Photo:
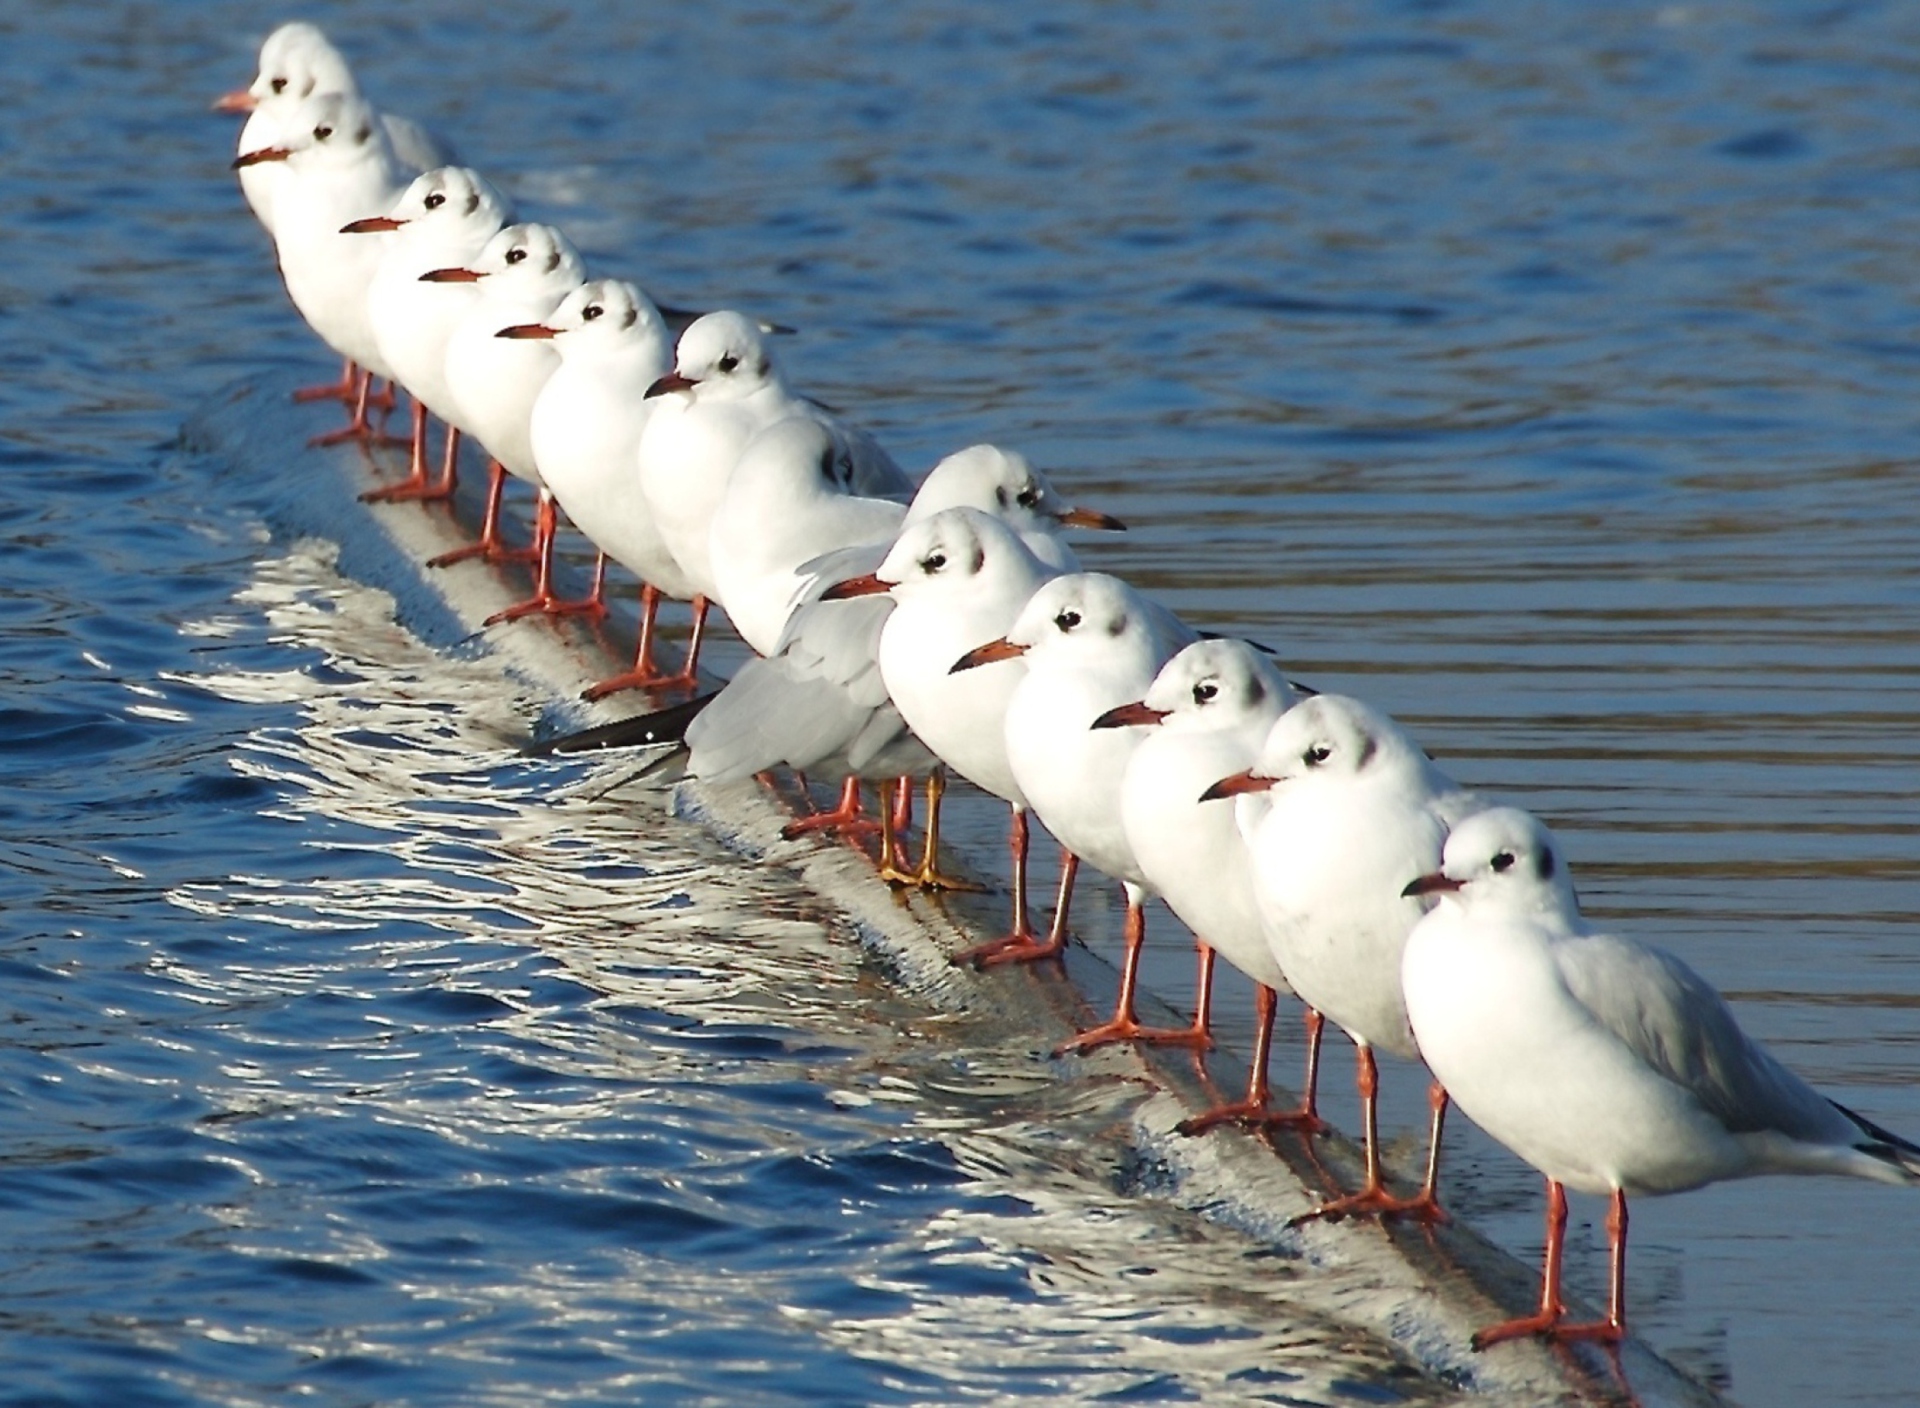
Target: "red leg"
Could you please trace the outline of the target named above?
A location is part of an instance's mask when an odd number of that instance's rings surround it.
[[[1316,1132],[1326,1127],[1311,1107],[1310,1101],[1299,1110],[1280,1112],[1271,1111],[1268,1067],[1278,995],[1263,983],[1256,988],[1257,1026],[1246,1097],[1241,1101],[1221,1104],[1181,1122],[1176,1128],[1181,1134],[1198,1134],[1223,1123],[1234,1122],[1258,1127],[1288,1126]],[[1310,1042],[1317,1055],[1318,1024],[1311,1029]]]
[[[1060,957],[1064,951],[1071,899],[1079,858],[1062,849],[1060,875],[1052,924],[1047,937],[1042,941],[1031,928],[1027,898],[1027,864],[1030,830],[1025,808],[1013,807],[1010,837],[1012,865],[1013,917],[1009,934],[955,954],[953,963],[983,968],[1011,962],[1028,962]]]
[[[1608,1315],[1602,1320],[1567,1324],[1560,1290],[1567,1208],[1563,1186],[1548,1180],[1547,1241],[1544,1255],[1541,1303],[1537,1314],[1498,1323],[1473,1334],[1471,1348],[1481,1350],[1506,1340],[1538,1335],[1555,1342],[1594,1341],[1613,1346],[1625,1340],[1625,1265],[1628,1219],[1624,1192],[1613,1190],[1607,1222],[1610,1246],[1610,1286]]]
[[[495,460],[489,464],[490,480],[479,540],[474,543],[438,556],[429,561],[428,567],[441,568],[474,558],[497,562],[519,561],[528,562],[535,560],[535,548],[515,549],[507,546],[500,534],[500,526],[505,487],[508,475],[504,466]]]
[[[359,497],[366,502],[428,501],[446,498],[452,490],[444,490],[429,477],[427,462],[427,407],[415,398],[411,410],[411,446],[408,478],[398,483],[367,491]]]
[[[896,832],[903,837],[909,830],[912,824],[913,779],[909,776],[904,776],[896,780],[898,785],[894,788],[895,800],[892,824]]]
[[[555,617],[580,615],[597,619],[605,616],[607,609],[604,597],[606,558],[603,553],[598,555],[592,589],[586,597],[570,600],[556,596],[553,584],[553,561],[557,539],[559,517],[557,504],[550,492],[542,488],[538,503],[536,525],[537,565],[534,592],[528,599],[505,608],[487,618],[484,624],[491,625],[533,615]]]
[[[350,406],[358,392],[359,370],[351,358],[344,360],[340,378],[337,382],[296,389],[290,397],[296,404],[322,400],[337,400]]]
[[[661,673],[654,661],[655,625],[661,594],[651,586],[642,584],[640,638],[633,669],[593,685],[582,693],[583,700],[594,701],[627,689],[640,688],[654,690],[698,688],[697,663],[699,650],[703,639],[708,603],[704,595],[693,598],[693,620],[686,660],[679,672],[669,675]]]
[[[367,417],[373,373],[362,370],[358,377],[355,396],[351,402],[351,414],[347,424],[335,431],[311,437],[308,442],[309,447],[327,447],[350,441],[371,444],[375,436],[374,429]]]
[[[882,830],[881,825],[865,815],[861,805],[859,779],[849,776],[843,782],[840,800],[834,809],[799,819],[784,826],[781,834],[787,839],[793,839],[813,831],[832,829],[843,835],[871,834]]]
[[[1079,1035],[1055,1048],[1055,1056],[1091,1050],[1103,1045],[1124,1041],[1187,1046],[1202,1050],[1211,1044],[1211,1036],[1198,1022],[1186,1028],[1149,1028],[1140,1023],[1136,1013],[1138,973],[1145,937],[1144,895],[1129,886],[1127,890],[1128,904],[1125,926],[1126,949],[1124,954],[1120,988],[1113,1016],[1105,1023]]]
[[[1399,1198],[1387,1190],[1382,1177],[1377,1122],[1378,1075],[1376,1062],[1369,1046],[1357,1047],[1358,1082],[1362,1098],[1365,1146],[1365,1182],[1359,1192],[1330,1200],[1312,1212],[1293,1218],[1290,1227],[1318,1218],[1333,1221],[1352,1215],[1407,1216],[1428,1224],[1450,1220],[1437,1201],[1434,1187],[1438,1172],[1439,1146],[1448,1097],[1436,1081],[1429,1090],[1432,1113],[1427,1179],[1420,1193],[1412,1198]]]

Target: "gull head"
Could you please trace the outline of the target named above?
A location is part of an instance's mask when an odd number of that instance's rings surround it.
[[[1549,829],[1534,816],[1519,808],[1498,807],[1476,813],[1454,826],[1444,846],[1441,870],[1408,883],[1405,895],[1451,895],[1470,908],[1496,908],[1507,911],[1569,915],[1577,913],[1577,901],[1561,847]]]
[[[1184,648],[1163,666],[1141,703],[1169,730],[1213,732],[1271,721],[1295,702],[1294,692],[1273,660],[1243,640],[1224,638],[1199,641]]]

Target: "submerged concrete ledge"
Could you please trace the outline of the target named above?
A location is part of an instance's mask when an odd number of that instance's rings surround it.
[[[1129,1083],[1146,1092],[1111,1133],[1116,1195],[1207,1217],[1272,1247],[1291,1303],[1392,1348],[1431,1396],[1477,1402],[1710,1405],[1727,1401],[1633,1340],[1615,1358],[1589,1347],[1563,1351],[1523,1342],[1474,1355],[1467,1338],[1480,1324],[1533,1308],[1538,1272],[1458,1223],[1433,1231],[1350,1222],[1286,1229],[1288,1219],[1318,1204],[1325,1176],[1358,1183],[1358,1150],[1338,1134],[1313,1141],[1224,1130],[1193,1139],[1175,1133],[1176,1123],[1210,1103],[1201,1080],[1186,1059],[1118,1046],[1066,1062],[1045,1053],[1075,1031],[1073,1012],[1106,994],[1085,992],[1052,965],[979,974],[952,966],[948,955],[989,935],[1004,897],[982,895],[938,902],[897,893],[879,881],[865,857],[834,841],[781,839],[780,827],[793,816],[780,799],[754,784],[718,788],[687,781],[669,789],[634,780],[616,785],[622,803],[695,820],[744,860],[779,867],[840,917],[903,996],[932,1009],[995,1024],[1032,1047],[1036,1070],[1062,1082]],[[582,705],[580,689],[624,664],[617,636],[571,623],[529,622],[482,632],[484,618],[525,593],[524,573],[473,562],[429,572],[427,559],[472,540],[484,477],[471,462],[454,509],[362,504],[357,495],[400,474],[395,452],[302,448],[325,416],[287,404],[288,380],[262,376],[235,383],[212,398],[185,424],[181,443],[227,466],[229,497],[260,514],[277,540],[316,538],[338,544],[340,573],[392,596],[397,623],[435,649],[484,657],[550,701],[551,722],[571,727],[625,717],[649,706],[638,694]]]

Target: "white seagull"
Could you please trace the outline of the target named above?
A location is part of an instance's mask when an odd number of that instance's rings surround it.
[[[638,576],[642,582],[639,642],[633,670],[588,688],[584,696],[592,700],[626,687],[694,686],[693,674],[665,675],[654,662],[654,634],[660,595],[689,600],[694,592],[655,526],[639,484],[636,446],[655,403],[645,398],[646,389],[672,365],[672,339],[658,308],[642,290],[627,281],[591,280],[570,292],[545,321],[502,328],[497,337],[548,341],[561,359],[532,407],[530,430],[535,463],[560,508],[602,554],[600,571],[608,557]],[[689,643],[689,656],[697,654],[698,635]]]
[[[1121,787],[1120,810],[1129,845],[1148,884],[1193,933],[1256,983],[1257,1025],[1246,1099],[1222,1104],[1181,1123],[1181,1132],[1196,1133],[1225,1121],[1244,1121],[1260,1127],[1284,1124],[1315,1130],[1322,1127],[1313,1106],[1320,1028],[1319,1015],[1308,1008],[1308,1060],[1303,1102],[1298,1110],[1281,1112],[1270,1109],[1267,1070],[1277,994],[1291,991],[1266,941],[1253,883],[1251,857],[1231,809],[1199,800],[1210,783],[1253,764],[1275,720],[1297,700],[1295,692],[1271,657],[1242,639],[1221,638],[1196,641],[1167,661],[1142,699],[1110,709],[1093,722],[1095,729],[1129,727],[1141,730]]]
[[[1041,559],[1009,525],[975,508],[948,508],[906,528],[874,572],[842,580],[821,594],[828,601],[888,592],[895,605],[880,634],[878,660],[885,691],[907,726],[943,764],[1009,804],[1012,814],[1011,835],[1013,917],[1009,935],[982,949],[1019,954],[1040,945],[1029,920],[1026,887],[1028,832],[1027,803],[1008,762],[1004,722],[1007,704],[1026,671],[1017,655],[955,675],[952,666],[963,653],[1009,629],[1033,593],[1059,570]],[[954,961],[995,961],[991,954],[971,949]],[[1070,891],[1073,870],[1063,855],[1062,892]]]
[[[1563,850],[1545,826],[1523,810],[1498,807],[1462,821],[1446,841],[1443,865],[1404,887],[1410,896],[1439,895],[1439,904],[1413,929],[1401,967],[1413,1030],[1429,1067],[1468,1116],[1542,1173],[1549,1183],[1542,1295],[1538,1314],[1492,1325],[1473,1336],[1475,1349],[1527,1335],[1617,1342],[1625,1336],[1626,1197],[1683,1191],[1715,1181],[1771,1173],[1842,1174],[1896,1184],[1920,1184],[1920,1148],[1820,1095],[1745,1034],[1716,990],[1676,956],[1629,938],[1596,932],[1581,915]],[[1566,1216],[1565,1187],[1610,1198],[1611,1277],[1608,1314],[1599,1322],[1567,1323],[1559,1285]]]
[[[695,585],[694,609],[697,622],[720,592],[711,560],[711,524],[725,497],[729,477],[748,443],[765,427],[796,414],[832,422],[849,438],[854,470],[851,487],[863,495],[903,494],[912,488],[901,470],[869,436],[843,424],[790,389],[777,366],[760,325],[737,311],[721,310],[698,317],[680,335],[674,371],[658,379],[646,394],[659,402],[649,417],[638,451],[642,487],[657,526],[684,573]]]
[[[391,377],[391,371],[380,354],[370,321],[367,294],[383,253],[379,241],[342,233],[345,224],[390,210],[401,192],[400,171],[374,110],[359,98],[330,92],[303,99],[288,116],[289,133],[272,145],[250,149],[234,159],[236,170],[285,162],[288,177],[273,200],[280,270],[291,300],[314,331],[342,357],[362,368],[354,389],[352,418],[344,429],[315,439],[317,445],[373,437],[367,417],[372,376]]]
[[[891,544],[908,511],[903,496],[864,496],[855,489],[854,444],[831,424],[807,416],[790,416],[762,428],[746,445],[727,478],[725,492],[709,524],[708,556],[717,599],[740,636],[762,657],[774,654],[797,599],[813,578],[801,569],[822,555],[865,544]]]
[[[1114,707],[1139,700],[1168,658],[1196,638],[1184,623],[1116,577],[1095,572],[1059,576],[1036,591],[1006,635],[976,647],[954,663],[955,673],[1007,658],[1023,657],[1028,671],[1008,701],[1005,724],[1007,758],[1016,782],[1034,812],[1070,857],[1085,861],[1121,882],[1126,896],[1125,949],[1118,1000],[1112,1019],[1062,1045],[1056,1054],[1087,1050],[1120,1039],[1205,1046],[1209,1041],[1205,995],[1191,1027],[1150,1030],[1136,1019],[1135,994],[1144,933],[1147,884],[1122,822],[1121,793],[1128,762],[1141,737],[1133,729],[1095,729],[1094,723]],[[1049,944],[1018,952],[1022,960],[1057,955],[1065,945],[1064,914],[1070,891],[1064,883]],[[1211,953],[1202,948],[1202,987],[1210,977]],[[1004,945],[990,953],[1007,953],[1016,946]]]
[[[931,757],[911,735],[888,695],[879,669],[879,641],[894,602],[885,592],[845,599],[822,599],[825,592],[862,568],[877,568],[891,549],[892,541],[833,552],[800,568],[808,581],[782,635],[765,659],[748,661],[685,733],[687,772],[712,781],[736,780],[779,765],[844,781],[840,807],[794,822],[788,832],[862,826],[857,787],[862,779],[887,784],[910,774],[928,774],[928,817],[921,863],[913,870],[895,861],[896,815],[906,804],[883,808],[880,821],[881,877],[893,883],[935,888],[957,884],[938,870],[938,814],[944,783]],[[1024,456],[989,445],[976,445],[947,456],[930,471],[906,510],[901,531],[951,507],[973,508],[1006,522],[1042,562],[1061,571],[1078,571],[1078,561],[1058,534],[1068,525],[1116,530],[1124,526],[1106,514],[1070,506]],[[859,579],[877,590],[883,585],[869,575]]]
[[[476,283],[423,281],[422,275],[447,267],[463,267],[475,259],[511,216],[511,206],[482,176],[466,167],[436,167],[416,178],[389,212],[348,223],[343,234],[389,234],[368,294],[370,318],[380,352],[414,402],[409,478],[365,495],[369,500],[445,500],[454,494],[459,434],[451,420],[455,404],[445,373],[447,341],[478,298]],[[426,461],[426,420],[429,410],[448,424],[441,472],[437,480],[428,476]]]
[[[1253,768],[1214,784],[1206,797],[1268,791],[1265,804],[1242,802],[1237,819],[1252,851],[1256,891],[1268,941],[1283,974],[1301,999],[1346,1031],[1356,1046],[1365,1142],[1365,1183],[1357,1193],[1330,1201],[1310,1215],[1332,1218],[1361,1213],[1443,1219],[1435,1194],[1446,1097],[1438,1082],[1432,1085],[1429,1157],[1423,1190],[1414,1198],[1398,1198],[1384,1187],[1378,1154],[1376,1046],[1408,1058],[1418,1057],[1398,979],[1401,950],[1427,902],[1402,894],[1410,880],[1434,868],[1450,824],[1482,805],[1441,772],[1392,719],[1355,699],[1321,694],[1303,701],[1277,719]]]
[[[479,285],[478,298],[447,339],[445,374],[454,405],[452,423],[479,441],[491,457],[489,493],[479,542],[436,558],[431,565],[445,565],[478,555],[491,560],[532,560],[537,570],[533,597],[495,614],[487,624],[531,614],[602,614],[604,606],[597,596],[578,602],[561,602],[551,591],[551,559],[558,514],[539,472],[532,445],[531,422],[534,403],[560,361],[549,339],[500,338],[504,328],[538,323],[553,313],[564,297],[586,280],[581,258],[563,234],[551,225],[524,223],[506,227],[494,235],[471,264],[435,270],[421,276],[427,282],[465,282]],[[499,534],[501,500],[507,473],[534,485],[539,494],[532,547],[521,551],[506,549]]]

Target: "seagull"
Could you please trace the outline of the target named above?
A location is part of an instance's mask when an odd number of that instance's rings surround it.
[[[1066,853],[1121,881],[1126,898],[1126,948],[1117,1007],[1111,1020],[1067,1042],[1056,1053],[1083,1051],[1118,1040],[1208,1044],[1205,1000],[1191,1027],[1174,1030],[1149,1029],[1136,1020],[1134,995],[1142,946],[1147,881],[1131,849],[1121,815],[1121,791],[1128,762],[1140,740],[1136,730],[1096,730],[1094,722],[1115,707],[1139,699],[1169,657],[1196,638],[1190,628],[1116,576],[1079,572],[1054,578],[1036,591],[1006,635],[968,651],[953,666],[957,673],[999,660],[1022,656],[1028,669],[1009,699],[1004,722],[1008,762],[1023,796]],[[1019,954],[1022,959],[1055,956],[1065,947],[1064,915],[1056,911],[1051,939]],[[1203,977],[1211,976],[1209,950],[1202,955]],[[1063,885],[1062,909],[1071,895]]]
[[[1741,1031],[1730,1008],[1710,984],[1672,954],[1630,938],[1596,932],[1581,914],[1562,848],[1546,827],[1528,813],[1502,806],[1461,821],[1446,841],[1442,865],[1405,885],[1408,897],[1439,896],[1438,904],[1412,931],[1401,963],[1408,1013],[1426,1063],[1469,1117],[1546,1176],[1548,1207],[1542,1292],[1539,1313],[1490,1326],[1473,1336],[1474,1349],[1525,1336],[1615,1343],[1625,1337],[1626,1197],[1684,1191],[1715,1181],[1771,1173],[1842,1174],[1896,1184],[1920,1184],[1920,1148],[1822,1096]],[[1566,1216],[1565,1187],[1610,1198],[1611,1295],[1605,1320],[1568,1324],[1559,1285]]]
[[[1425,1184],[1416,1198],[1397,1198],[1384,1187],[1378,1154],[1376,1046],[1410,1059],[1418,1056],[1398,978],[1401,949],[1427,902],[1402,894],[1408,881],[1434,868],[1449,826],[1482,805],[1438,770],[1392,719],[1358,700],[1329,693],[1304,700],[1276,720],[1252,769],[1219,780],[1204,797],[1268,792],[1265,804],[1241,802],[1236,819],[1251,849],[1258,902],[1272,956],[1299,997],[1346,1032],[1356,1045],[1365,1139],[1365,1184],[1359,1192],[1327,1202],[1305,1218],[1359,1214],[1406,1215],[1427,1221],[1445,1218],[1435,1194],[1446,1094],[1437,1081],[1430,1090],[1431,1130]]]
[[[640,633],[634,670],[584,691],[589,701],[626,687],[694,686],[690,670],[670,677],[659,670],[653,660],[654,629],[660,595],[689,600],[695,592],[654,525],[638,481],[637,445],[654,403],[644,393],[672,364],[672,339],[660,310],[644,292],[629,281],[591,280],[569,293],[546,320],[502,328],[497,338],[547,340],[560,358],[531,409],[530,432],[535,464],[558,505],[603,556],[617,562],[642,579]],[[698,634],[689,644],[689,657],[698,652]]]
[[[383,253],[379,241],[342,233],[345,224],[390,210],[401,193],[399,171],[387,139],[371,107],[359,98],[330,92],[303,99],[288,116],[289,135],[272,145],[250,149],[234,159],[236,170],[285,162],[288,177],[274,197],[274,217],[281,274],[295,307],[324,342],[360,369],[349,425],[312,443],[330,444],[349,439],[369,440],[374,432],[367,419],[372,376],[391,377],[391,371],[379,351],[369,315],[368,292]]]
[[[725,497],[728,479],[748,443],[765,427],[795,414],[834,422],[848,438],[853,465],[852,488],[862,495],[903,495],[911,486],[900,469],[868,435],[836,422],[827,412],[789,390],[758,323],[737,311],[721,310],[700,316],[681,333],[674,370],[656,381],[646,394],[659,402],[648,421],[638,451],[642,488],[658,529],[697,592],[693,600],[696,622],[703,620],[709,602],[720,595],[711,560],[711,524]]]
[[[304,132],[296,115],[300,102],[317,94],[336,93],[355,98],[360,92],[344,58],[315,25],[292,21],[276,28],[261,45],[257,75],[249,87],[222,95],[213,105],[216,111],[250,114],[239,135],[235,156],[284,146]],[[379,119],[401,168],[409,173],[447,164],[455,159],[447,144],[411,120],[382,113]],[[237,170],[244,198],[269,235],[277,242],[275,205],[279,191],[292,179],[285,165],[270,161],[244,165]],[[358,389],[358,369],[349,358],[339,382],[296,392],[295,400],[339,399],[351,404]]]
[[[943,764],[1010,805],[1013,915],[1009,936],[995,943],[1016,954],[1039,944],[1029,919],[1025,878],[1029,835],[1026,800],[1008,762],[1004,721],[1008,701],[1025,672],[1017,656],[955,674],[952,669],[960,654],[1010,629],[1029,597],[1059,571],[1035,554],[1011,527],[979,509],[953,506],[905,528],[874,572],[837,581],[821,594],[825,602],[886,593],[895,605],[880,634],[878,656],[884,689],[908,728]],[[1061,892],[1069,894],[1074,872],[1071,855],[1062,855]],[[954,961],[996,961],[993,955],[969,950]]]
[[[467,168],[450,166],[433,169],[416,178],[388,213],[351,222],[342,233],[390,235],[368,292],[370,320],[381,354],[414,401],[409,478],[362,496],[372,500],[445,500],[453,495],[460,435],[450,420],[455,404],[445,373],[447,341],[478,298],[474,283],[424,282],[421,275],[447,267],[461,267],[473,262],[510,217],[510,204],[481,175]],[[449,424],[439,479],[429,478],[426,462],[426,418],[430,410]]]
[[[536,565],[535,595],[488,618],[488,625],[530,614],[602,614],[605,608],[598,594],[578,602],[561,602],[551,591],[551,561],[557,513],[541,478],[532,447],[531,418],[535,401],[560,362],[548,339],[500,338],[502,328],[537,323],[552,313],[567,294],[586,281],[581,258],[563,234],[551,225],[526,223],[507,226],[494,235],[471,264],[429,271],[422,281],[478,284],[478,298],[447,339],[445,375],[454,401],[452,423],[481,443],[491,457],[489,493],[479,542],[438,557],[429,565],[442,566],[477,556],[492,560],[530,560]],[[522,552],[506,549],[499,534],[501,502],[507,473],[533,484],[540,496],[533,545]]]
[[[213,104],[214,111],[246,114],[235,155],[278,144],[300,131],[287,118],[301,101],[316,94],[335,93],[352,97],[362,96],[348,63],[318,27],[298,20],[278,26],[261,45],[256,76],[248,87],[223,94]],[[382,112],[379,119],[400,164],[414,173],[452,163],[455,159],[447,143],[410,119]],[[270,166],[243,168],[239,173],[243,196],[270,236],[275,234],[273,199],[285,177],[283,169]]]
[[[1180,1124],[1190,1135],[1230,1120],[1265,1127],[1284,1124],[1315,1130],[1322,1126],[1313,1107],[1321,1018],[1308,1008],[1308,1061],[1303,1103],[1295,1112],[1270,1110],[1267,1069],[1277,994],[1291,991],[1266,941],[1254,889],[1251,857],[1230,809],[1202,802],[1199,795],[1212,781],[1253,763],[1275,720],[1298,699],[1274,660],[1243,640],[1216,637],[1191,644],[1167,661],[1142,699],[1110,708],[1092,724],[1097,729],[1131,727],[1140,731],[1121,786],[1120,812],[1129,845],[1148,884],[1199,939],[1256,982],[1258,1023],[1246,1099],[1208,1110]]]
[[[938,871],[938,813],[944,783],[933,759],[910,733],[887,692],[879,668],[879,642],[894,601],[886,594],[823,600],[826,589],[860,570],[878,568],[892,547],[892,541],[840,550],[803,565],[802,598],[766,659],[749,660],[686,732],[685,771],[712,782],[734,781],[782,764],[805,774],[838,777],[845,783],[839,808],[793,823],[792,832],[860,824],[857,783],[928,775],[927,838],[918,869],[903,869],[895,860],[894,810],[882,807],[880,830],[882,878],[897,884],[940,889],[958,884]],[[1108,515],[1069,505],[1025,456],[983,443],[948,455],[930,470],[905,512],[901,531],[955,506],[972,508],[1004,521],[1040,561],[1058,571],[1078,571],[1079,563],[1059,534],[1069,525],[1119,531],[1124,526]]]
[[[796,414],[770,424],[748,442],[727,478],[724,494],[710,522],[708,553],[717,598],[739,635],[763,658],[775,652],[798,594],[808,585],[802,566],[829,552],[865,544],[891,544],[906,515],[904,497],[865,497],[854,490],[854,446],[831,423]]]

